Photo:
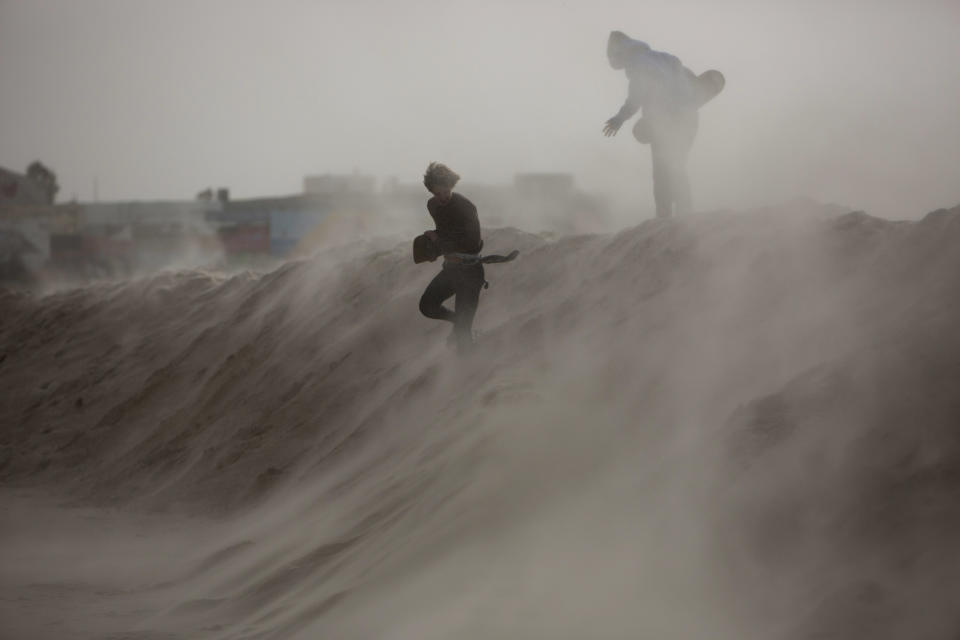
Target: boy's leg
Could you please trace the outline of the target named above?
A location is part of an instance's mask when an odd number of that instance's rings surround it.
[[[484,270],[481,264],[468,267],[463,267],[458,270],[456,281],[456,290],[454,330],[457,337],[458,348],[465,349],[472,345],[472,326],[478,306],[480,293],[484,283]]]
[[[669,218],[672,213],[673,196],[672,191],[672,170],[669,155],[666,151],[664,142],[654,141],[651,146],[653,173],[653,189],[656,208],[656,217],[661,218]]]
[[[675,173],[675,182],[674,195],[677,215],[686,214],[692,212],[692,200],[688,176],[687,174],[685,158],[680,158],[677,163]]]
[[[454,322],[455,313],[443,306],[443,302],[455,294],[455,286],[449,270],[443,268],[428,285],[420,299],[419,307],[422,314],[429,318]]]
[[[678,124],[677,138],[672,154],[674,155],[673,164],[675,168],[673,194],[677,214],[684,214],[692,211],[692,201],[691,192],[687,170],[687,160],[697,134],[699,118],[698,113],[696,111],[687,114]]]

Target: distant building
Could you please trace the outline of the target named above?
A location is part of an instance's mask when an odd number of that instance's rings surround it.
[[[303,182],[305,195],[320,195],[354,193],[373,193],[377,184],[376,178],[371,175],[356,173],[352,174],[329,174],[305,176]]]
[[[195,200],[106,202],[50,204],[51,188],[43,189],[43,172],[35,169],[33,178],[0,168],[0,272],[11,278],[19,273],[48,270],[81,279],[177,266],[205,266],[213,264],[267,264],[275,259],[301,255],[371,236],[414,235],[431,224],[425,205],[430,196],[422,184],[386,180],[378,191],[376,177],[359,173],[304,176],[304,193],[286,196],[233,200],[227,188],[209,188],[198,193]],[[600,227],[607,216],[606,200],[580,191],[570,173],[517,173],[511,183],[491,184],[463,183],[463,192],[477,205],[484,227],[515,226],[541,231],[580,233]]]
[[[0,281],[10,281],[21,280],[24,275],[34,272],[48,263],[51,257],[51,236],[60,233],[67,233],[76,229],[76,208],[72,205],[52,205],[50,191],[42,184],[24,174],[0,168],[0,264]]]
[[[229,259],[271,254],[271,220],[276,216],[289,212],[299,212],[302,207],[302,197],[298,195],[290,196],[247,199],[227,200],[219,210],[209,212],[206,218],[216,229],[225,253]]]
[[[311,251],[328,245],[351,240],[364,233],[373,218],[382,214],[380,195],[373,190],[375,183],[370,180],[353,180],[354,176],[314,176],[318,179],[310,184],[316,190],[298,195],[278,197],[231,200],[224,202],[220,210],[207,215],[207,219],[216,226],[226,253],[230,256],[245,254],[266,254],[280,258]],[[304,184],[311,182],[308,176]]]
[[[17,173],[0,167],[0,207],[9,206],[35,206],[48,205],[50,201],[48,194],[44,191],[43,187],[23,174]]]
[[[160,268],[172,263],[199,264],[219,254],[219,242],[215,231],[205,222],[205,214],[220,208],[220,203],[195,200],[179,201],[136,201],[80,204],[81,240],[71,241],[65,238],[55,239],[60,243],[71,246],[83,254],[85,260],[94,261],[110,272]]]
[[[514,186],[518,194],[522,196],[528,196],[561,198],[570,195],[574,190],[574,178],[572,174],[566,173],[517,173],[514,178]]]
[[[607,200],[584,192],[577,188],[573,174],[567,173],[530,172],[515,174],[512,183],[490,184],[463,181],[456,187],[477,206],[483,227],[517,226],[538,231],[550,231],[567,234],[592,231],[603,227],[610,217]],[[430,196],[421,183],[400,183],[395,179],[385,181],[383,193],[385,208],[398,218],[402,217],[420,225],[431,224],[425,205]]]
[[[20,229],[0,227],[0,282],[30,282],[30,270],[29,259],[41,252]]]

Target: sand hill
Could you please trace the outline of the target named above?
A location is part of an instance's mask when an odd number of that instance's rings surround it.
[[[170,273],[50,294],[0,293],[0,474],[5,530],[0,558],[0,637],[149,639],[160,638],[954,638],[960,631],[960,332],[960,207],[937,211],[916,222],[895,222],[801,203],[763,211],[724,212],[642,224],[618,233],[549,239],[509,228],[485,232],[488,252],[522,251],[517,263],[489,266],[478,319],[481,352],[461,360],[446,347],[447,328],[419,316],[416,301],[437,265],[413,265],[406,241],[376,253],[357,245],[320,253],[265,274]]]

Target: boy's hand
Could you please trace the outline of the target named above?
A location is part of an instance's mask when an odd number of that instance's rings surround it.
[[[603,129],[603,134],[607,137],[611,137],[617,134],[624,121],[617,116],[614,116],[607,120]]]

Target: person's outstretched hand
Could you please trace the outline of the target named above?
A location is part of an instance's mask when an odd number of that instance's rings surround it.
[[[603,130],[603,134],[607,137],[615,136],[623,124],[623,120],[616,116],[615,116],[606,121]]]

